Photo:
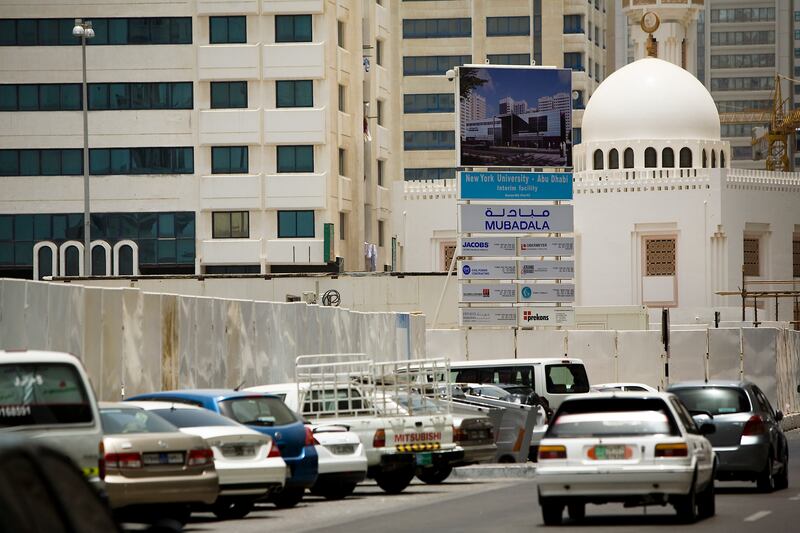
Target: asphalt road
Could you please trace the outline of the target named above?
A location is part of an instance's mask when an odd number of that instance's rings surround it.
[[[537,500],[536,480],[516,481],[447,482],[440,486],[413,485],[401,495],[388,496],[373,484],[360,485],[353,497],[341,502],[329,502],[311,497],[297,509],[279,511],[268,505],[261,506],[244,520],[223,522],[214,521],[212,515],[196,515],[185,531],[210,532],[261,532],[268,529],[285,531],[370,532],[446,531],[471,532],[502,531],[506,533],[529,531],[540,528],[562,531],[634,532],[663,530],[677,526],[684,530],[708,532],[764,531],[771,533],[800,531],[800,432],[791,432],[790,437],[790,489],[767,494],[757,492],[753,483],[718,483],[717,516],[688,526],[678,523],[672,507],[625,508],[620,504],[587,507],[587,519],[579,524],[567,520],[561,527],[544,528]]]

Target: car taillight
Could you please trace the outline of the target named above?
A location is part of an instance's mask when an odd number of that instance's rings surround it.
[[[538,458],[539,460],[558,459],[567,459],[567,454],[566,447],[561,445],[551,445],[547,446],[539,446]]]
[[[101,440],[98,447],[99,454],[98,465],[98,475],[101,480],[105,479],[106,474],[105,451],[104,446],[104,442]]]
[[[309,446],[318,445],[319,443],[315,438],[312,429],[306,425],[305,430],[305,446]]]
[[[373,447],[377,448],[386,447],[386,438],[385,431],[382,427],[381,429],[376,430],[373,440]]]
[[[453,442],[460,442],[468,440],[468,436],[467,432],[459,427],[453,426]]]
[[[142,467],[142,461],[141,454],[137,452],[129,452],[127,453],[114,453],[105,455],[105,462],[107,468],[131,469],[140,468]]]
[[[745,436],[749,436],[760,435],[766,433],[766,427],[761,417],[757,415],[752,415],[746,423],[744,427],[742,435]]]
[[[203,448],[201,449],[194,449],[189,452],[188,459],[188,466],[200,466],[210,464],[213,462],[213,451],[209,448]]]
[[[277,457],[281,457],[281,454],[279,449],[276,443],[273,441],[271,444],[270,450],[267,457],[272,458]]]
[[[656,445],[654,456],[657,457],[688,457],[688,447],[686,443],[662,443]]]

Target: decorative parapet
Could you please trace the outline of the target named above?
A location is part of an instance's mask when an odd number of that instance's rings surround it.
[[[727,189],[768,191],[781,192],[800,192],[800,172],[782,172],[761,170],[739,169],[730,169],[727,173],[725,181]]]
[[[423,180],[407,181],[403,182],[403,196],[404,200],[429,200],[457,198],[457,187],[456,180],[452,179],[444,180]]]
[[[710,185],[710,169],[702,168],[678,168],[676,169],[627,170],[601,171],[586,171],[575,173],[573,187],[575,195],[582,194],[657,191],[707,189]]]

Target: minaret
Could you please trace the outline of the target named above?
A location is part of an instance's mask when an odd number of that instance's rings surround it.
[[[634,46],[634,59],[640,59],[648,56],[648,39],[651,32],[655,42],[656,57],[668,61],[696,74],[696,50],[697,20],[699,12],[703,9],[705,0],[649,0],[645,1],[629,0],[622,0],[622,9],[627,18],[628,27]]]

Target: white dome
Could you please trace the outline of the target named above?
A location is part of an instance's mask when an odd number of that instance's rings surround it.
[[[648,57],[634,62],[616,71],[600,84],[589,100],[583,115],[582,128],[582,143],[626,140],[720,140],[720,121],[718,112],[710,93],[691,73],[669,62],[656,58]]]

